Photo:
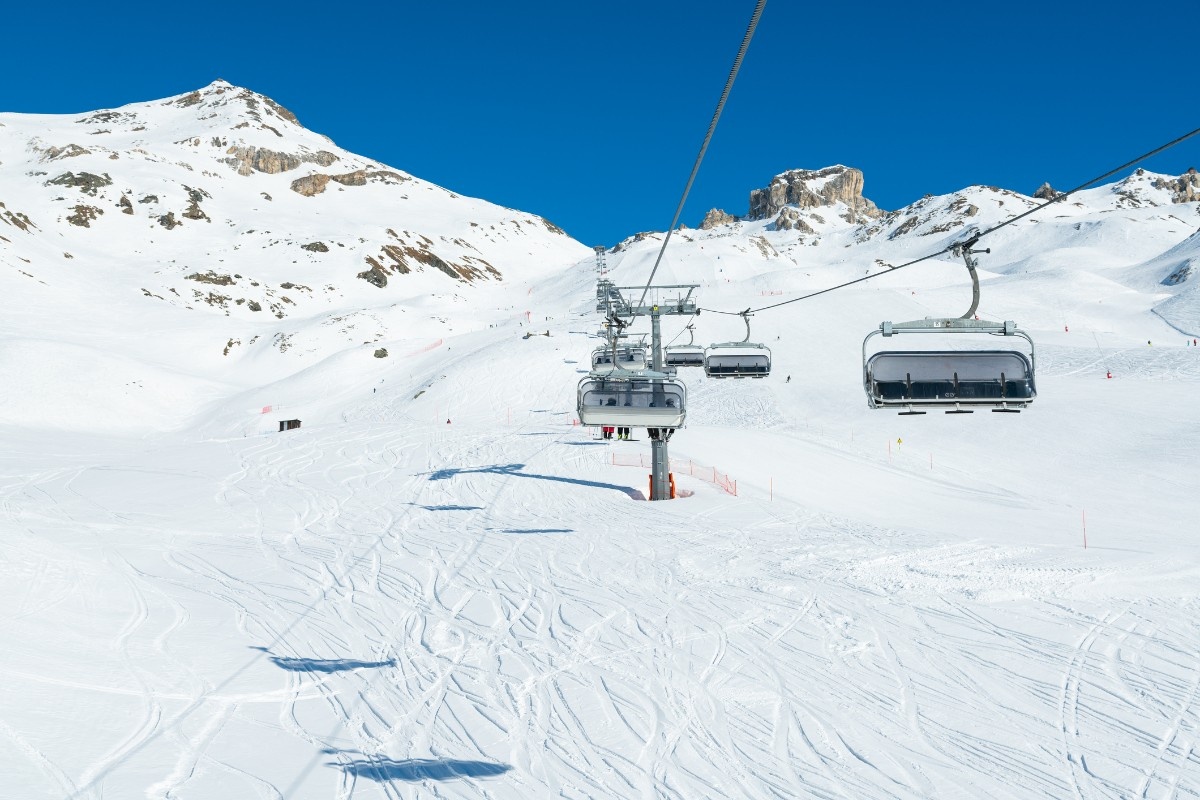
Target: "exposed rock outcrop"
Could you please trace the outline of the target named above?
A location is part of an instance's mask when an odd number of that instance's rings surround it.
[[[312,252],[317,252],[324,253],[329,252],[329,247],[320,241],[315,241],[313,242],[302,245],[302,249]]]
[[[300,178],[293,181],[290,188],[294,191],[303,196],[308,197],[314,196],[323,192],[330,179],[330,176],[318,173]]]
[[[90,154],[90,150],[74,144],[69,144],[62,147],[56,147],[52,146],[43,151],[42,160],[54,160],[73,157]]]
[[[1195,168],[1190,168],[1187,172],[1177,178],[1167,181],[1156,181],[1157,187],[1170,189],[1173,193],[1172,202],[1177,203],[1183,203],[1200,201],[1200,176]]]
[[[794,206],[800,209],[807,209],[831,206],[839,202],[846,204],[848,221],[857,223],[880,217],[884,214],[869,200],[861,196],[864,183],[863,173],[859,170],[839,165],[817,170],[792,170],[776,176],[767,188],[751,191],[749,218],[755,220],[773,218],[786,206]]]
[[[738,218],[720,209],[713,208],[706,214],[699,227],[702,230],[708,230],[718,226],[737,222]]]
[[[9,210],[2,201],[0,204],[0,221],[18,228],[23,231],[28,232],[30,227],[36,228],[37,227],[26,214]]]
[[[134,211],[132,204],[127,195],[122,194],[121,199],[118,204],[123,214],[134,215]]]
[[[103,210],[92,206],[82,205],[77,205],[73,207],[74,213],[66,218],[68,223],[81,227],[90,228],[90,221],[96,220],[98,216],[103,214]]]
[[[802,216],[802,212],[798,209],[793,207],[785,207],[780,212],[774,223],[775,230],[797,230],[803,233],[807,233],[811,234],[816,232]]]
[[[370,268],[356,276],[380,288],[386,287],[389,274],[407,274],[424,266],[432,267],[457,280],[470,283],[478,279],[492,277],[498,279],[502,277],[500,272],[484,259],[467,255],[459,256],[457,263],[448,262],[432,250],[433,241],[421,235],[416,245],[409,244],[389,228],[388,234],[399,243],[382,245],[379,256],[369,256],[365,259]]]
[[[370,269],[357,274],[357,278],[363,279],[379,288],[385,288],[388,282],[387,271],[375,259],[369,257],[365,260],[372,265]]]
[[[247,176],[256,171],[268,174],[276,174],[294,169],[306,163],[314,163],[326,168],[338,160],[338,156],[325,150],[312,153],[291,154],[252,146],[241,146],[233,145],[226,150],[227,157],[223,161],[233,167],[240,175]]]
[[[1032,195],[1034,198],[1044,200],[1052,200],[1062,195],[1062,193],[1055,190],[1048,182],[1044,182]]]
[[[190,202],[188,206],[182,214],[185,219],[211,221],[207,214],[200,208],[200,202],[205,198],[210,198],[209,194],[203,190],[193,189],[191,187],[183,186],[188,194]]]
[[[112,185],[112,178],[106,173],[99,175],[83,172],[76,174],[69,171],[45,182],[47,186],[54,185],[78,188],[83,193],[92,196],[96,196],[100,188]]]
[[[225,286],[237,283],[231,275],[220,275],[211,270],[205,273],[196,273],[186,276],[186,279],[208,284]]]
[[[339,175],[330,175],[317,173],[295,180],[291,185],[292,190],[304,196],[313,196],[324,192],[330,180],[345,186],[365,186],[368,182],[377,181],[390,184],[402,183],[410,179],[396,172],[383,170],[365,170],[362,169]]]

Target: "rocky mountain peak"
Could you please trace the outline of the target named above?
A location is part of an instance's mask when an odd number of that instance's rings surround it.
[[[713,208],[707,213],[699,226],[701,230],[708,230],[718,226],[732,223],[738,221],[738,218],[729,214],[721,209]]]
[[[774,218],[786,207],[790,206],[803,210],[833,206],[839,203],[846,205],[845,217],[848,222],[857,223],[880,217],[884,213],[862,195],[864,180],[862,171],[840,165],[836,165],[817,170],[791,170],[775,176],[768,187],[750,192],[749,220]]]
[[[1052,188],[1049,182],[1044,182],[1034,193],[1032,196],[1037,199],[1046,200],[1052,200],[1063,194]]]
[[[294,114],[270,98],[246,88],[233,85],[223,80],[219,79],[203,88],[161,101],[163,105],[181,108],[194,108],[202,118],[207,113],[232,110],[237,115],[261,124],[288,125],[302,127]]]
[[[547,220],[457,194],[348,151],[301,125],[290,111],[264,95],[218,80],[203,88],[175,96],[79,114],[44,115],[0,114],[0,267],[12,260],[39,282],[54,274],[57,262],[85,254],[89,265],[115,263],[138,274],[144,302],[193,309],[203,308],[247,321],[267,314],[280,321],[302,307],[307,314],[328,304],[363,302],[363,291],[422,292],[449,280],[460,286],[527,273],[531,255],[552,263],[577,258],[584,248]]]

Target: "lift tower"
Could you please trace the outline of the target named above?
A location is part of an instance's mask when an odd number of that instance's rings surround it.
[[[624,312],[632,316],[650,316],[652,328],[652,362],[649,368],[655,373],[662,373],[668,369],[665,365],[661,333],[661,316],[672,315],[694,316],[699,313],[696,303],[690,296],[700,285],[664,285],[647,287],[655,292],[675,292],[676,298],[645,306],[627,306]],[[652,444],[652,464],[650,500],[666,500],[671,498],[668,443],[674,428],[647,428]],[[660,406],[665,399],[661,380],[655,380],[656,401]],[[614,287],[618,293],[627,290],[633,292],[642,291],[644,296],[646,287]]]

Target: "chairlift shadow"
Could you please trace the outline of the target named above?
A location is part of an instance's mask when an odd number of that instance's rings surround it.
[[[466,511],[483,510],[481,506],[458,505],[450,504],[425,506],[427,505],[408,504],[414,505],[427,511]]]
[[[638,490],[631,487],[587,480],[523,472],[525,464],[509,464],[470,468],[447,468],[428,473],[430,481],[446,480],[459,475],[470,474],[492,474],[541,480],[595,488],[615,490],[627,495],[634,499],[639,499],[641,494]]]
[[[543,534],[567,534],[574,533],[574,529],[562,529],[544,528],[542,529],[493,529],[500,533],[520,535]]]
[[[493,762],[452,759],[409,759],[397,760],[386,758],[369,758],[343,763],[330,762],[328,766],[337,768],[349,775],[379,782],[401,781],[414,783],[429,780],[444,781],[468,778],[483,778],[499,776],[511,770],[511,765]]]
[[[319,659],[270,656],[269,660],[282,669],[295,672],[333,673],[359,669],[364,669],[392,667],[397,663],[395,659],[384,661],[366,661],[350,659]]]

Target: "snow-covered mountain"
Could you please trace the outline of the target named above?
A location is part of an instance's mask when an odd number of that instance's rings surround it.
[[[680,281],[695,279],[741,282],[762,292],[798,292],[817,289],[872,272],[885,272],[898,265],[934,253],[1036,207],[1057,193],[1046,185],[1036,197],[997,187],[975,185],[943,196],[928,195],[901,209],[884,213],[862,194],[865,179],[859,170],[838,165],[817,170],[792,170],[776,176],[767,187],[750,192],[748,213],[741,217],[713,208],[697,230],[683,230],[673,238],[661,280]],[[1197,333],[1197,302],[1193,293],[1195,234],[1200,226],[1200,177],[1194,169],[1176,177],[1138,170],[1120,181],[1078,193],[988,237],[977,246],[991,249],[979,259],[985,276],[1027,276],[1048,271],[1083,283],[1095,279],[1149,294],[1159,314],[1182,332]],[[657,253],[662,234],[641,232],[616,246],[630,272],[617,280],[631,283]],[[941,268],[932,263],[884,281],[936,285],[965,279],[961,263],[944,256]],[[963,309],[958,304],[928,311],[934,315],[958,315]],[[993,302],[987,310],[999,318],[1016,312]]]
[[[0,416],[13,422],[83,420],[87,406],[133,424],[180,425],[198,401],[260,384],[340,353],[413,346],[411,341],[451,330],[436,297],[497,297],[576,261],[591,252],[545,219],[458,194],[342,149],[305,127],[288,111],[265,96],[219,81],[197,91],[169,99],[74,115],[0,114],[0,292],[5,298],[3,366],[19,377]],[[139,407],[135,387],[151,373],[171,377],[175,410],[128,414],[128,401]],[[456,330],[487,324],[487,314],[463,315]],[[82,338],[56,323],[65,316],[88,335]],[[68,378],[76,369],[87,389]]]
[[[759,381],[714,380],[686,368],[687,424],[669,443],[679,500],[643,503],[649,459],[645,441],[603,441],[575,423],[575,388],[597,338],[593,254],[535,217],[462,197],[332,146],[264,97],[220,83],[174,99],[67,117],[0,115],[0,796],[27,798],[673,798],[1200,797],[1200,570],[1196,390],[1200,382],[1197,177],[1140,173],[1067,199],[982,241],[982,316],[1017,320],[1036,342],[1038,400],[1024,413],[908,416],[867,410],[862,388],[863,336],[883,321],[962,313],[970,296],[963,264],[948,257],[893,269],[1031,208],[1037,198],[981,185],[883,212],[863,197],[864,176],[846,167],[787,171],[753,194],[745,217],[713,212],[703,227],[674,236],[656,282],[696,284],[703,309],[735,311],[769,305],[871,273],[878,279],[753,316],[752,337],[771,346],[773,374]],[[663,234],[632,235],[605,257],[618,284],[643,284]],[[662,323],[677,342],[693,321],[698,344],[743,337],[742,320],[710,312]]]
[[[246,318],[265,313],[282,319],[302,307],[310,313],[350,298],[364,304],[376,288],[403,296],[462,283],[528,276],[549,265],[579,257],[579,246],[548,220],[459,195],[337,147],[329,139],[304,128],[293,114],[267,97],[219,80],[203,89],[165,100],[76,115],[0,114],[0,183],[4,188],[4,221],[25,235],[8,237],[6,251],[48,274],[65,258],[96,260],[120,255],[112,268],[142,274],[148,295],[181,307],[209,306]],[[295,286],[282,288],[276,278],[285,274]]]

